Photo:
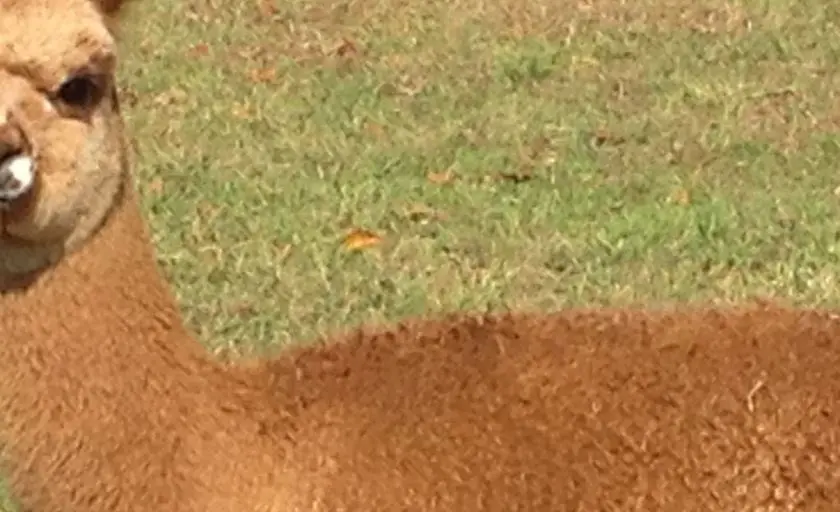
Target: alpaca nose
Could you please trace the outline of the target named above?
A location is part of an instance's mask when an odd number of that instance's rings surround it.
[[[35,166],[32,157],[29,153],[25,136],[20,128],[13,123],[7,122],[0,127],[0,208],[8,209],[12,203],[23,197],[32,190],[35,179]]]

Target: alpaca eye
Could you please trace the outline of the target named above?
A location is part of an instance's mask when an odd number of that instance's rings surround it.
[[[59,88],[57,92],[57,99],[71,107],[82,108],[88,108],[98,103],[102,95],[102,88],[101,81],[94,76],[90,75],[79,75],[66,80]]]

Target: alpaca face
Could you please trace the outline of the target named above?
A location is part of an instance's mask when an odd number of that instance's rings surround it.
[[[46,267],[85,242],[99,226],[107,214],[123,181],[126,156],[123,128],[117,102],[114,75],[116,64],[116,45],[108,25],[115,3],[95,3],[89,0],[0,0],[0,283]]]

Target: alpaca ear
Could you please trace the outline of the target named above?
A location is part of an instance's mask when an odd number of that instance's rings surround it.
[[[112,17],[117,15],[124,4],[128,3],[128,0],[93,0],[94,4],[97,5],[101,12],[107,16]]]

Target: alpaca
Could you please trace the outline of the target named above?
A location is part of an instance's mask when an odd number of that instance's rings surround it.
[[[365,327],[283,352],[270,359],[226,365],[212,359],[184,325],[173,294],[161,274],[135,194],[114,78],[117,63],[114,32],[123,3],[117,0],[0,0],[0,301],[0,439],[3,469],[11,489],[26,510],[60,512],[544,511],[601,510],[688,511],[744,511],[833,510],[840,506],[840,421],[833,415],[840,402],[840,317],[831,312],[769,306],[656,310],[570,310],[547,314],[451,315],[443,318],[407,320],[395,326]]]

